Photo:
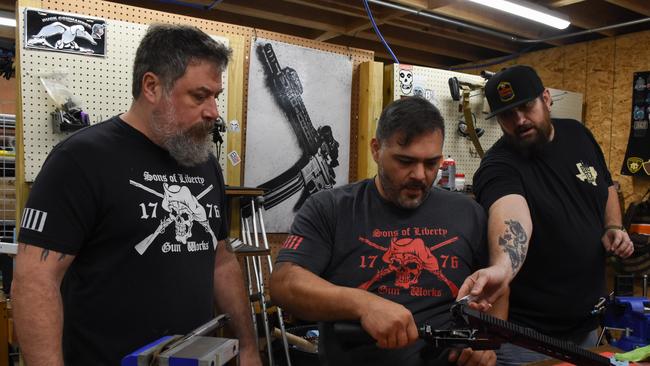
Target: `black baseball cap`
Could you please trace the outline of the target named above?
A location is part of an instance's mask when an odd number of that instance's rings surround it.
[[[528,102],[540,96],[545,89],[540,78],[534,69],[528,66],[522,65],[517,65],[504,69],[497,73],[489,79],[485,86],[485,92],[491,111],[486,119],[491,118],[498,114]]]

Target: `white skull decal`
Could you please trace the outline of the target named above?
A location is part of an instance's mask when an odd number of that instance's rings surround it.
[[[412,91],[413,87],[413,75],[412,71],[408,70],[400,70],[399,74],[400,86],[401,91],[403,95],[410,95]]]
[[[240,126],[238,121],[236,120],[232,120],[231,122],[230,120],[229,127],[230,131],[234,132],[238,132],[240,130]]]
[[[186,245],[188,239],[192,236],[192,229],[194,221],[202,222],[207,220],[207,216],[204,207],[198,203],[198,200],[194,197],[186,186],[170,185],[164,184],[164,197],[162,207],[170,213],[170,217],[174,220],[176,233],[176,240]]]
[[[170,213],[173,218],[174,217],[176,234],[175,239],[182,243],[186,244],[188,239],[192,236],[193,217],[192,213],[187,206],[177,201],[172,201],[169,206],[172,211]]]

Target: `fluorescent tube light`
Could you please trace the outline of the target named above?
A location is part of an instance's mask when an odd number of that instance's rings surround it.
[[[551,13],[557,13],[533,4],[530,4],[522,1],[510,0],[469,0],[475,3],[490,7],[499,10],[534,21],[559,29],[566,29],[570,24],[569,20],[564,19],[559,15],[551,15]]]
[[[5,11],[0,11],[0,26],[3,26],[16,27],[16,21],[14,13],[9,12]]]

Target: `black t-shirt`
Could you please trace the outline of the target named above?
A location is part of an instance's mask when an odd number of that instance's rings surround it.
[[[310,197],[298,213],[291,228],[291,232],[277,258],[278,262],[294,262],[335,285],[362,288],[403,305],[412,311],[417,324],[427,322],[438,328],[446,327],[451,319],[449,310],[464,279],[488,260],[485,240],[486,222],[485,213],[478,204],[462,194],[433,189],[420,207],[413,210],[401,209],[381,197],[372,179],[338,188],[321,192]],[[340,357],[349,357],[347,364],[395,365],[397,361],[402,365],[420,365],[417,352],[424,346],[423,341],[407,349],[389,351],[370,346],[348,350],[344,356],[330,333],[319,338],[320,349],[325,353],[330,364],[340,365]]]
[[[213,281],[216,241],[226,238],[226,214],[223,178],[215,158],[211,157],[207,163],[191,168],[182,167],[165,151],[117,117],[77,132],[57,145],[49,155],[32,188],[21,223],[20,242],[76,256],[66,273],[61,289],[64,308],[64,325],[63,346],[66,365],[118,365],[125,355],[165,335],[186,333],[210,319],[214,315]]]
[[[533,226],[528,252],[523,266],[511,284],[510,307],[510,320],[551,335],[562,336],[593,329],[597,326],[597,319],[589,315],[591,310],[605,290],[605,251],[601,242],[603,232],[605,208],[608,196],[608,187],[613,184],[602,153],[591,133],[576,120],[553,119],[554,139],[545,145],[539,153],[526,158],[513,149],[501,138],[486,154],[474,178],[475,190],[479,201],[487,210],[498,199],[509,194],[518,194],[526,199],[531,215]]]

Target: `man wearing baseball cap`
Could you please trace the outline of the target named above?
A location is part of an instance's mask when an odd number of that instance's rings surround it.
[[[496,118],[504,134],[487,153],[474,177],[477,199],[488,212],[488,236],[492,266],[476,272],[466,280],[459,292],[459,297],[469,293],[478,296],[477,307],[485,307],[510,285],[509,321],[535,329],[545,334],[589,347],[596,346],[598,319],[590,313],[598,299],[605,294],[605,256],[609,253],[626,258],[633,253],[633,245],[623,228],[618,198],[601,150],[589,130],[576,120],[550,118],[552,101],[549,90],[545,88],[535,70],[527,66],[517,65],[503,70],[492,77],[484,88],[492,112],[487,118]],[[499,365],[515,365],[536,361],[548,357],[507,343],[497,354]]]

